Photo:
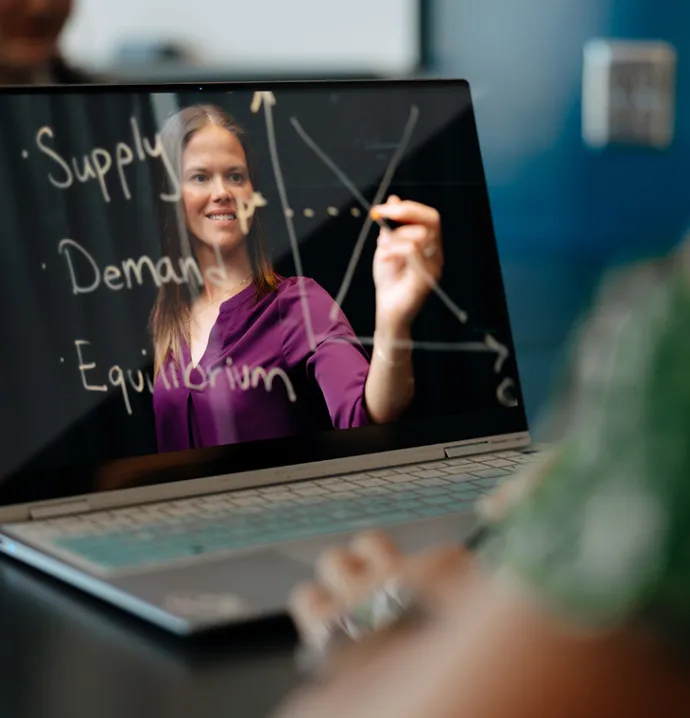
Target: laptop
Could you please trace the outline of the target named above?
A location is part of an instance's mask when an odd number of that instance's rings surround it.
[[[407,550],[465,538],[476,528],[475,501],[533,458],[517,367],[469,84],[459,80],[369,81],[183,84],[4,89],[0,90],[0,209],[5,230],[0,249],[0,291],[5,309],[0,449],[0,551],[178,635],[282,614],[292,586],[313,575],[313,561],[323,548],[369,528],[386,528]],[[397,361],[379,357],[377,373],[395,389],[384,396],[389,415],[376,419],[367,400],[382,286],[377,224],[369,210],[392,195],[436,209],[442,221],[444,265],[439,281],[430,283],[410,329],[413,390],[396,375]],[[229,277],[237,280],[229,299],[214,289],[228,290]],[[241,262],[252,269],[241,282]]]

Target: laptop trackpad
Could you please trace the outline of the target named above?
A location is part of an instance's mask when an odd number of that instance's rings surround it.
[[[188,565],[165,568],[119,578],[112,581],[113,585],[169,612],[187,619],[240,618],[258,617],[284,612],[288,595],[296,583],[313,577],[313,567],[298,559],[289,558],[275,550],[265,550],[211,561],[196,562]]]

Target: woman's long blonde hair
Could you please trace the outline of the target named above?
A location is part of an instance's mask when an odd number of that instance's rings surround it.
[[[154,372],[155,377],[171,355],[176,363],[181,360],[183,343],[190,343],[190,327],[191,305],[200,288],[188,283],[167,282],[160,287],[150,318],[150,326],[155,357]],[[247,142],[243,128],[221,108],[211,105],[198,105],[185,108],[167,120],[161,133],[162,145],[179,184],[175,188],[170,177],[165,178],[166,192],[174,195],[181,184],[182,155],[189,141],[195,133],[210,125],[221,127],[229,131],[238,139],[244,150],[247,160],[249,178],[256,187],[256,164]],[[163,257],[168,257],[175,267],[183,260],[195,259],[193,248],[188,231],[182,200],[178,202],[164,202],[161,240]],[[261,298],[277,288],[279,279],[272,266],[266,247],[259,216],[255,213],[247,240],[247,244],[257,298]]]

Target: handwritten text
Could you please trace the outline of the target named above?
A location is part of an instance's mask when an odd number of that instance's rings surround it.
[[[160,390],[171,390],[183,388],[192,391],[204,391],[215,388],[221,380],[225,380],[231,392],[262,389],[268,393],[275,389],[274,384],[281,384],[291,404],[297,401],[297,396],[293,385],[287,373],[279,367],[266,368],[259,366],[235,365],[231,357],[227,357],[223,366],[217,366],[207,371],[200,365],[195,366],[191,363],[181,367],[169,364],[160,371]],[[106,392],[112,389],[120,392],[126,410],[129,415],[133,414],[130,392],[142,393],[147,390],[152,395],[154,391],[154,381],[148,372],[125,370],[120,365],[112,365],[107,372],[107,384],[101,376],[100,381],[93,377],[98,375],[98,367],[96,362],[88,360],[84,353],[90,345],[88,340],[78,339],[74,341],[78,363],[78,369],[84,390],[94,392]]]

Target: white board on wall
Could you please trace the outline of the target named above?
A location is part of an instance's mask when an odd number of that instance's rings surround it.
[[[67,57],[76,62],[97,68],[110,67],[120,46],[127,42],[176,41],[191,47],[205,65],[238,68],[249,71],[328,72],[368,72],[405,75],[416,68],[420,57],[419,0],[348,0],[347,4],[325,0],[76,0],[75,14],[64,35],[63,48]]]

